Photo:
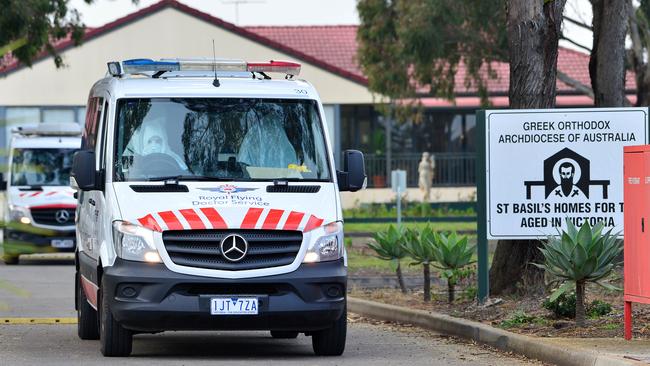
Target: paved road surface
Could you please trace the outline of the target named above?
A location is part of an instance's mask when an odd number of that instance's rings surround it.
[[[226,361],[230,364],[255,365],[282,363],[317,365],[482,365],[530,365],[535,363],[494,352],[478,346],[465,343],[413,328],[372,324],[351,315],[346,352],[342,357],[320,358],[313,356],[310,339],[302,335],[293,340],[273,340],[267,332],[169,332],[153,335],[138,335],[134,337],[133,356],[128,359],[119,361],[131,364],[196,364],[222,362]],[[27,317],[74,317],[73,302],[73,282],[74,266],[69,262],[59,263],[51,262],[32,262],[15,266],[0,265],[0,318]],[[99,352],[99,341],[80,341],[76,335],[76,325],[58,324],[50,325],[0,324],[0,364],[10,365],[55,364],[81,364],[85,365],[106,364],[117,360],[103,358]]]

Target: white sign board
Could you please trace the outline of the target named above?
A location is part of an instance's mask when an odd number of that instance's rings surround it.
[[[615,232],[623,232],[623,146],[648,144],[648,108],[617,108],[612,109],[501,110],[489,110],[485,112],[486,124],[486,155],[487,229],[488,239],[529,239],[557,235],[558,229],[565,227],[565,221],[568,217],[578,226],[587,220],[592,224],[601,221]]]
[[[393,192],[397,193],[401,193],[406,191],[406,171],[402,170],[394,170],[392,171],[391,172],[391,187]]]

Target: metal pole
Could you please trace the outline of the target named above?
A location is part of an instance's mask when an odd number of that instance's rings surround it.
[[[477,188],[477,253],[478,259],[477,263],[478,293],[478,300],[479,304],[484,304],[487,300],[489,296],[489,277],[488,254],[487,225],[487,201],[486,182],[487,176],[486,151],[486,119],[485,110],[480,110],[477,114],[476,136],[477,146],[476,172]]]
[[[400,228],[401,224],[401,186],[398,186],[397,193],[397,227]]]

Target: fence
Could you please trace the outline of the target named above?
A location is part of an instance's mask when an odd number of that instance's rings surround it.
[[[407,175],[407,183],[408,187],[418,187],[418,165],[421,159],[421,154],[393,154],[390,163],[390,168],[388,167],[385,155],[365,154],[366,169],[368,177],[368,187],[376,188],[380,188],[389,186],[389,181],[390,171],[398,169],[405,170]],[[474,185],[476,181],[475,176],[475,153],[439,153],[434,155],[435,164],[433,186],[459,186]]]

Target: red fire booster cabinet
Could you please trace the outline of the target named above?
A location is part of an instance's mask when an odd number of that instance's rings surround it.
[[[632,333],[632,302],[650,304],[650,175],[650,144],[641,146],[630,146],[624,147],[624,299],[625,303],[624,312],[625,327],[624,332],[625,339],[631,339]]]

